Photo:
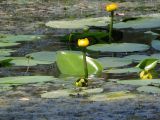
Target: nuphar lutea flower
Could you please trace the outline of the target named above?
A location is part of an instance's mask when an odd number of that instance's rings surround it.
[[[152,74],[150,72],[143,70],[140,74],[140,78],[143,80],[148,79],[152,79]]]
[[[85,39],[78,39],[78,46],[81,47],[87,47],[89,45],[89,41],[88,38],[83,38]]]
[[[108,5],[106,5],[106,11],[110,12],[114,11],[118,9],[118,5],[116,3],[112,3]]]

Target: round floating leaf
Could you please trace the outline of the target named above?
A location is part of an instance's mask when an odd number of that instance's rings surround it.
[[[122,84],[134,85],[141,86],[145,86],[151,84],[160,84],[160,80],[158,79],[147,80],[143,80],[139,79],[141,80],[123,80],[117,81],[117,83]]]
[[[140,61],[151,57],[147,55],[140,55],[136,54],[138,55],[132,55],[126,56],[123,58],[129,59],[134,62],[140,62]]]
[[[2,34],[1,36],[0,34],[1,38],[0,36],[0,41],[5,42],[15,42],[28,41],[32,41],[41,39],[43,36],[41,35],[16,35],[6,34]]]
[[[119,67],[128,65],[132,63],[132,61],[124,58],[112,57],[103,57],[98,59],[97,59],[102,65],[104,69],[112,67]]]
[[[98,44],[92,45],[87,47],[87,49],[93,51],[108,52],[131,52],[140,51],[144,51],[149,49],[149,46],[144,44],[132,43],[113,43],[109,44]]]
[[[33,57],[34,60],[42,61],[46,61],[54,63],[55,61],[55,57],[56,53],[54,52],[44,51],[40,51],[42,52],[37,52],[26,55],[27,56]]]
[[[160,41],[158,40],[152,40],[151,45],[153,48],[160,51]]]
[[[154,58],[149,58],[151,59],[146,59],[140,62],[136,67],[140,67],[138,68],[146,70],[148,71],[154,68],[155,68],[156,64],[157,66],[158,60]]]
[[[0,49],[0,56],[8,56],[12,53],[10,52],[13,52],[16,50],[6,49]]]
[[[0,42],[0,47],[9,47],[19,45],[21,43],[17,43],[5,42]]]
[[[40,61],[32,59],[31,59],[24,57],[10,57],[13,59],[10,63],[14,64],[14,66],[34,66],[38,64],[51,64],[54,62],[44,61]]]
[[[54,81],[52,80],[57,79],[52,76],[17,76],[15,77],[8,77],[0,78],[0,84],[16,85],[24,84],[33,83],[40,83],[50,81]]]
[[[70,29],[74,29],[85,28],[87,26],[106,26],[110,19],[109,17],[100,17],[98,18],[88,18],[75,20],[71,20],[65,21],[67,20],[59,21],[61,20],[55,21],[49,21],[47,24],[46,22],[46,26],[54,28]]]
[[[159,60],[158,62],[160,63],[160,54],[156,53],[157,54],[152,54],[151,57]]]
[[[89,100],[94,101],[101,101],[112,100],[127,99],[131,98],[135,98],[135,95],[130,93],[128,92],[130,91],[119,91],[117,92],[112,92],[104,94],[100,94],[94,95],[88,98]]]
[[[159,95],[160,91],[160,88],[152,86],[142,86],[138,88],[137,87],[137,91],[141,92],[150,93],[158,93]]]
[[[156,28],[160,27],[160,23],[159,20],[160,22],[160,17],[142,17],[144,18],[139,18],[132,20],[130,20],[126,22],[122,22],[114,24],[114,28],[127,28],[140,29],[155,28]]]
[[[136,67],[132,68],[127,68],[115,69],[105,70],[104,72],[108,73],[117,74],[130,73],[139,73],[141,70],[138,68],[134,68]]]
[[[61,51],[57,52],[57,57],[56,62],[59,69],[62,74],[69,75],[80,76],[84,76],[83,58],[82,54],[74,53],[76,52],[66,51]],[[87,65],[89,74],[94,74],[98,75],[101,74],[101,73],[103,69],[99,62],[96,60],[89,57],[87,57]]]
[[[66,89],[64,90],[58,90],[45,93],[41,94],[41,97],[44,98],[60,98],[69,97],[69,96],[71,92],[71,91]]]

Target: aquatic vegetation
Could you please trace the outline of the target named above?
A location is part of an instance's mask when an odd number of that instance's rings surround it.
[[[140,78],[145,80],[148,79],[152,79],[153,77],[152,73],[155,72],[153,70],[156,66],[158,62],[158,60],[153,58],[149,58],[151,59],[146,59],[140,62],[136,67],[140,68],[141,69],[143,70],[140,72]]]
[[[113,36],[112,37],[113,27],[113,23],[114,15],[114,11],[118,9],[118,5],[116,3],[112,3],[107,5],[106,6],[106,11],[111,13],[110,19],[109,32],[109,42],[112,42]]]

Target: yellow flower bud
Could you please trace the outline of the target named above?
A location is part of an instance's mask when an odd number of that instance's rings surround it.
[[[151,73],[147,71],[143,71],[140,73],[140,77],[142,80],[151,79],[153,78]]]
[[[88,38],[84,38],[86,39],[78,39],[78,46],[81,47],[87,47],[89,45],[89,41]]]
[[[106,11],[110,12],[114,11],[118,9],[118,5],[116,3],[112,3],[108,5],[106,5]]]

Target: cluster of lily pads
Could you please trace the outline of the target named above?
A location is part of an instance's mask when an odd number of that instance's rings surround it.
[[[70,77],[66,80],[63,80],[63,78],[58,78],[51,76],[43,76],[39,75],[35,76],[24,76],[8,77],[0,78],[0,91],[4,91],[9,90],[13,88],[12,86],[16,86],[24,84],[28,84],[50,82],[55,82],[66,85],[66,89],[62,90],[52,91],[42,94],[41,97],[48,98],[56,98],[70,96],[75,96],[75,91],[73,89],[75,80],[82,77],[87,78],[93,76],[98,77],[102,75],[102,73],[107,74],[113,74],[134,73],[138,74],[142,71],[146,70],[147,71],[153,70],[159,62],[160,56],[159,53],[147,55],[146,54],[140,55],[135,53],[149,50],[151,48],[160,51],[160,40],[156,37],[160,35],[152,31],[148,31],[148,29],[160,27],[160,16],[153,16],[149,17],[145,16],[140,16],[133,20],[124,21],[113,24],[113,29],[117,29],[119,30],[123,29],[130,28],[134,30],[143,29],[145,35],[150,34],[153,38],[150,45],[137,43],[127,43],[123,42],[119,43],[115,43],[101,42],[102,39],[106,39],[108,35],[110,40],[112,36],[111,32],[112,28],[110,29],[109,33],[105,32],[89,31],[90,30],[85,31],[81,29],[93,26],[98,27],[102,27],[107,26],[110,22],[110,17],[89,18],[76,20],[51,21],[45,24],[46,26],[59,29],[77,29],[83,32],[76,33],[72,33],[64,38],[67,38],[65,42],[76,41],[77,44],[78,39],[89,39],[91,45],[87,44],[83,53],[79,51],[68,50],[58,51],[41,51],[33,53],[28,54],[23,57],[10,57],[11,53],[15,51],[15,50],[8,49],[5,47],[18,46],[25,41],[29,42],[35,40],[40,40],[45,36],[37,35],[39,36],[31,35],[10,35],[4,34],[0,35],[0,47],[4,49],[0,49],[0,62],[2,66],[8,63],[14,66],[26,66],[26,68],[29,66],[35,66],[39,64],[56,64],[62,76]],[[131,98],[136,97],[127,91],[123,91],[104,94],[102,88],[88,89],[86,88],[78,93],[87,96],[95,94],[96,95],[89,98],[92,100],[102,100],[99,98],[115,99],[120,98],[121,95],[124,98]],[[127,80],[120,80],[116,82],[119,84],[125,84],[134,85],[138,86],[137,90],[152,93],[160,93],[159,84],[159,80],[157,78],[150,81],[143,81],[139,79]],[[117,54],[122,53],[126,53],[132,54],[127,56],[119,57],[106,56],[98,58],[94,58],[88,57],[95,54],[99,54],[112,53]],[[133,63],[138,64],[138,67],[127,67]],[[84,71],[84,66],[87,62],[87,75]],[[84,54],[89,55],[85,57],[85,61],[84,63]],[[78,46],[82,45],[79,41]],[[142,74],[142,78],[146,78]],[[103,93],[99,95],[96,93]],[[117,8],[113,9],[116,10]]]

